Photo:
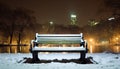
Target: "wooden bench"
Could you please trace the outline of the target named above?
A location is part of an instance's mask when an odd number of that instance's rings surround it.
[[[83,38],[83,34],[82,33],[78,34],[40,34],[36,33],[36,35],[35,40],[33,40],[31,41],[30,50],[32,54],[33,60],[35,61],[39,60],[38,56],[38,52],[80,52],[81,53],[80,58],[80,60],[84,60],[88,49],[87,48],[87,43]],[[80,44],[80,46],[78,47],[48,47],[42,48],[37,46],[40,44]]]

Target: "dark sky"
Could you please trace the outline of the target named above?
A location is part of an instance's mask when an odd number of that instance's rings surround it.
[[[57,24],[70,24],[70,14],[74,13],[75,14],[77,15],[77,22],[79,26],[83,26],[87,24],[89,19],[93,19],[97,17],[97,12],[101,5],[102,1],[103,0],[0,0],[0,2],[7,4],[14,8],[17,7],[23,7],[34,11],[35,13],[36,18],[37,16],[38,23],[46,23],[50,21],[52,21]]]

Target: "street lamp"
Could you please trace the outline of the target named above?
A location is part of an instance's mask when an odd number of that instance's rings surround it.
[[[74,25],[76,24],[77,18],[76,20],[77,15],[73,14],[70,15],[71,19],[71,24]]]
[[[72,19],[73,18],[76,18],[76,15],[75,14],[71,14]]]
[[[53,23],[54,25],[53,21],[50,21],[49,24],[49,33],[53,33],[54,29],[54,27]]]
[[[89,39],[90,42],[94,42],[93,41],[92,37],[91,39]]]
[[[116,40],[117,45],[118,43],[119,38],[118,37],[115,38]]]
[[[90,37],[89,42],[90,46],[89,44],[90,52],[91,53],[93,53],[93,44],[94,40],[91,38]]]

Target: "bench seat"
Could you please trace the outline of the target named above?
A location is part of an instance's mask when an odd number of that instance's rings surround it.
[[[82,47],[34,47],[32,50],[32,51],[37,52],[79,52],[86,51],[86,48]]]

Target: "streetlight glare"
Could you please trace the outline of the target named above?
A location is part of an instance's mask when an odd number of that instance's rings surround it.
[[[53,21],[48,22],[50,23],[51,26],[53,23]]]
[[[74,14],[72,14],[70,15],[71,19],[71,25],[76,25],[76,21],[77,21],[76,17],[78,17]]]
[[[116,37],[116,41],[117,40],[120,38]]]
[[[88,40],[91,42],[94,40],[91,38]]]
[[[71,17],[76,18],[76,15],[75,14],[71,14]]]

